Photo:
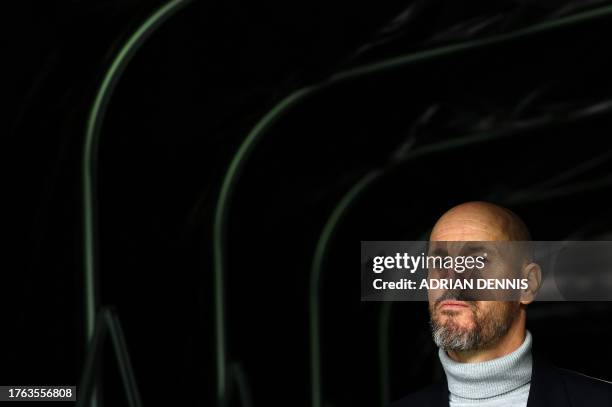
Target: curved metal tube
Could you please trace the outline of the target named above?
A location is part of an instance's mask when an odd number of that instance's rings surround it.
[[[120,77],[136,52],[150,35],[165,21],[191,0],[172,0],[158,9],[141,24],[138,28],[126,41],[120,49],[105,74],[96,95],[92,106],[89,112],[86,125],[82,161],[82,174],[83,236],[85,303],[85,318],[86,336],[89,340],[93,336],[96,314],[98,307],[96,272],[96,227],[95,223],[96,211],[95,203],[96,199],[96,187],[97,153],[102,125],[108,106],[109,101]]]

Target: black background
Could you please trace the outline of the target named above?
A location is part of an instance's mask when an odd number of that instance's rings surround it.
[[[608,239],[610,228],[609,181],[611,167],[608,159],[553,186],[532,187],[610,152],[611,115],[592,108],[611,98],[610,16],[519,39],[435,58],[326,88],[289,111],[258,143],[245,166],[228,209],[226,290],[228,357],[244,369],[254,405],[310,404],[309,292],[313,255],[324,226],[346,192],[374,170],[381,174],[348,208],[335,230],[327,250],[320,283],[322,396],[331,405],[379,405],[428,383],[440,374],[428,331],[426,305],[361,303],[355,273],[359,240],[418,240],[448,207],[467,200],[483,199],[508,205],[526,220],[535,240]],[[115,306],[121,319],[144,404],[206,405],[215,401],[212,253],[212,218],[223,175],[239,145],[261,117],[290,92],[356,66],[430,48],[501,34],[598,6],[594,3],[474,2],[469,6],[440,1],[350,5],[315,2],[193,2],[162,26],[139,50],[119,81],[103,125],[99,151],[98,229],[101,303]],[[78,384],[85,355],[83,316],[80,162],[86,117],[102,75],[122,43],[161,2],[127,1],[19,2],[5,8],[5,124],[6,200],[3,301],[5,359],[1,368],[3,384]],[[528,328],[534,333],[534,347],[559,365],[612,381],[608,303],[551,303],[530,306]],[[110,346],[104,356],[105,404],[124,405],[121,384]],[[476,134],[502,136],[406,160],[403,152]],[[381,354],[389,357],[388,382],[381,372]],[[517,192],[527,190],[527,200],[510,201]],[[230,403],[238,404],[232,379]]]

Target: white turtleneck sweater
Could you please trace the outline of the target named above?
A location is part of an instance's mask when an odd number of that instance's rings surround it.
[[[439,357],[446,375],[449,391],[449,401],[450,407],[526,407],[529,393],[532,369],[532,360],[531,351],[532,337],[528,330],[525,339],[522,345],[511,353],[502,357],[484,362],[472,363],[462,363],[452,360],[445,351],[439,349]]]

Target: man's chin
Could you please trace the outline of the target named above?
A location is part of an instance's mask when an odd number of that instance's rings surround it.
[[[472,314],[468,312],[462,312],[464,311],[457,312],[453,311],[447,314],[446,312],[441,313],[437,321],[439,326],[443,326],[447,328],[451,328],[456,329],[461,331],[465,331],[473,329],[475,325]]]

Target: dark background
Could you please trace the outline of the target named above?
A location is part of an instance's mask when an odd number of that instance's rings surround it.
[[[428,329],[425,303],[361,303],[355,274],[360,240],[420,240],[442,212],[455,204],[480,198],[509,206],[525,219],[535,240],[610,239],[612,59],[609,48],[612,17],[602,17],[490,45],[434,57],[327,87],[290,109],[261,137],[245,164],[228,207],[225,280],[228,359],[231,365],[229,405],[240,404],[237,376],[244,378],[253,405],[310,405],[310,302],[314,252],[331,215],[353,187],[374,173],[375,177],[341,214],[325,252],[318,292],[323,400],[333,406],[378,405],[427,384],[441,374]],[[223,177],[236,150],[259,119],[291,92],[357,66],[434,48],[500,35],[611,4],[602,2],[494,2],[398,1],[363,5],[322,2],[195,2],[168,20],[142,46],[121,77],[109,103],[100,138],[98,176],[98,263],[101,304],[115,306],[122,324],[144,405],[209,405],[215,403],[215,341],[212,261],[213,215]],[[81,156],[86,118],[102,76],[124,40],[163,2],[127,1],[18,1],[5,8],[5,141],[5,240],[3,276],[4,356],[1,383],[9,385],[78,385],[86,352],[83,319]],[[528,328],[534,333],[534,347],[559,365],[610,380],[610,305],[606,303],[540,303],[530,306]],[[114,406],[126,404],[111,346],[104,351],[104,402]],[[443,149],[430,148],[468,137],[479,140]]]

